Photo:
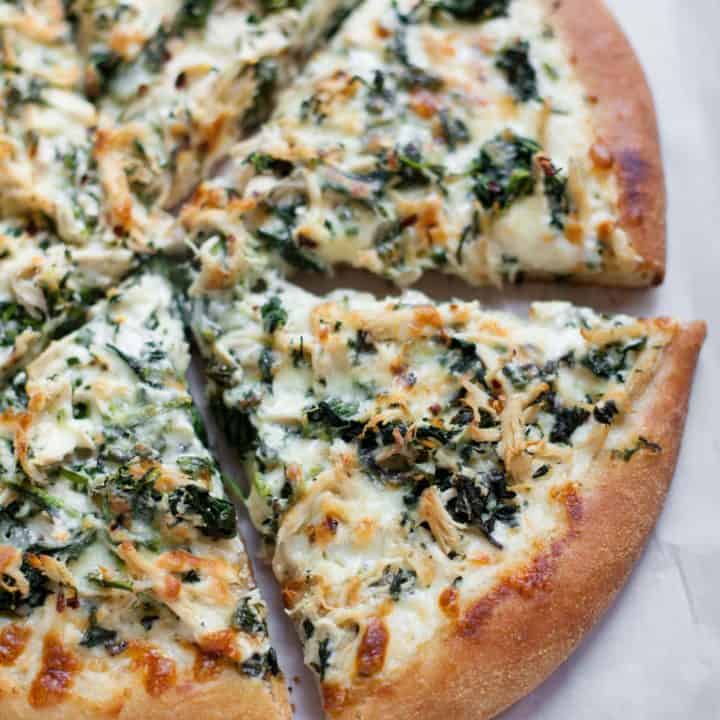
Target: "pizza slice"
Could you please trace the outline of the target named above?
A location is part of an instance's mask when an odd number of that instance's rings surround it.
[[[35,717],[119,718],[196,716],[206,718],[290,718],[286,692],[267,633],[266,611],[237,531],[234,505],[225,496],[219,470],[201,440],[202,430],[184,379],[189,357],[171,288],[161,276],[148,271],[123,284],[93,310],[93,318],[79,330],[52,345],[3,389],[0,402],[0,715],[7,720]]]
[[[316,54],[304,73],[281,95],[276,111],[259,136],[236,146],[226,178],[209,186],[196,200],[241,216],[256,245],[293,267],[298,256],[310,258],[315,269],[344,263],[369,270],[401,283],[414,282],[425,270],[438,269],[477,284],[499,284],[524,278],[638,286],[661,282],[664,270],[664,189],[652,99],[633,51],[600,0],[589,2],[537,0],[463,1],[370,0],[357,9],[328,47]]]
[[[246,277],[235,285],[217,283],[231,268],[218,239],[209,239],[216,251],[203,255],[205,266],[192,287],[190,310],[195,337],[207,361],[210,396],[237,448],[246,456],[251,488],[247,504],[254,524],[265,539],[288,612],[304,645],[305,661],[318,677],[328,718],[445,717],[490,718],[527,693],[563,662],[611,602],[632,568],[661,509],[677,458],[695,362],[706,331],[703,325],[605,315],[559,302],[534,304],[527,320],[460,302],[435,304],[416,292],[383,300],[348,290],[321,299],[275,276]]]

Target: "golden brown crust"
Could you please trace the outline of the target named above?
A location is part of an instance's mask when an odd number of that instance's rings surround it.
[[[588,498],[567,497],[570,530],[527,567],[522,574],[500,584],[494,591],[470,607],[448,635],[425,646],[415,664],[392,683],[358,682],[351,696],[325,693],[331,717],[344,720],[379,720],[387,717],[436,719],[445,718],[487,720],[531,691],[562,663],[608,607],[629,574],[659,514],[674,471],[684,424],[693,373],[706,328],[699,322],[680,330],[665,351],[662,363],[637,412],[627,420],[629,437],[645,436],[663,447],[661,453],[637,452],[629,462],[611,457],[595,466],[600,484]]]
[[[610,152],[620,191],[621,225],[628,235],[635,251],[644,259],[649,281],[658,284],[663,281],[665,270],[666,240],[666,196],[658,129],[652,95],[642,68],[630,43],[602,0],[543,0],[550,11],[553,24],[561,34],[569,50],[579,77],[593,103],[593,116],[600,143]]]
[[[139,682],[131,688],[125,687],[113,701],[98,703],[72,693],[63,701],[46,708],[34,708],[29,703],[27,689],[0,680],[0,717],[4,720],[97,720],[101,719],[124,720],[210,720],[290,720],[291,714],[286,688],[281,678],[266,682],[241,675],[233,671],[228,671],[211,681],[200,683],[189,681],[182,683],[159,697],[149,697]]]

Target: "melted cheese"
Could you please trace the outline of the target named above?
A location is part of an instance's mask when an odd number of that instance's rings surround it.
[[[623,430],[636,377],[651,378],[660,353],[676,330],[666,323],[603,316],[562,303],[537,303],[527,321],[459,302],[434,305],[416,292],[384,300],[340,289],[322,300],[266,272],[261,286],[250,276],[227,291],[205,283],[216,275],[208,265],[233,267],[211,239],[199,254],[204,266],[193,287],[193,330],[208,361],[212,395],[226,407],[229,428],[246,427],[234,437],[246,455],[253,483],[247,508],[272,550],[274,571],[283,587],[286,605],[305,643],[305,660],[328,686],[352,687],[358,672],[390,678],[405,667],[421,647],[454,621],[444,604],[450,592],[456,607],[467,609],[515,572],[521,574],[568,531],[597,480],[592,463],[639,447],[640,452],[659,451]],[[382,660],[367,664],[365,631],[387,641]]]
[[[645,282],[643,265],[619,225],[618,190],[611,163],[596,162],[601,141],[593,124],[592,106],[542,3],[532,0],[513,0],[506,15],[482,23],[462,21],[410,1],[369,0],[359,8],[328,47],[318,53],[296,82],[280,96],[276,112],[259,136],[237,146],[225,178],[212,186],[231,189],[234,211],[238,192],[246,202],[243,223],[258,247],[276,251],[286,265],[306,267],[342,263],[364,268],[403,284],[413,282],[425,271],[435,267],[475,283],[499,283],[526,275],[537,277],[613,278],[627,285]],[[517,143],[534,142],[526,152]],[[511,154],[527,152],[525,160]],[[301,249],[288,251],[288,243]]]
[[[184,678],[193,679],[196,658],[204,652],[215,662],[259,679],[278,672],[267,636],[264,607],[254,583],[242,542],[236,534],[234,506],[225,498],[219,469],[196,434],[192,403],[183,379],[190,359],[169,283],[159,275],[144,273],[121,285],[91,311],[91,320],[75,332],[50,345],[0,397],[0,495],[2,536],[18,557],[8,558],[3,570],[3,628],[10,621],[28,628],[31,638],[27,649],[0,674],[23,685],[36,676],[45,641],[53,632],[67,652],[83,661],[72,691],[101,702],[118,696],[139,670],[144,673],[149,694],[159,694]],[[102,690],[93,687],[102,675]]]

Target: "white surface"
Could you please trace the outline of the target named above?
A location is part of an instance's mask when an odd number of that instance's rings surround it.
[[[645,554],[614,607],[574,655],[545,685],[504,715],[502,720],[609,720],[720,719],[720,345],[716,331],[720,318],[720,46],[716,34],[720,23],[720,0],[608,0],[636,49],[649,76],[659,113],[670,204],[668,278],[659,290],[632,292],[529,286],[507,291],[513,301],[496,292],[469,290],[456,281],[434,280],[421,287],[436,297],[478,297],[489,306],[524,311],[530,300],[560,298],[606,310],[651,315],[671,315],[685,320],[706,319],[711,330],[701,358],[680,460],[668,502]],[[282,612],[278,592],[267,568],[255,558],[256,537],[245,517],[241,524],[265,595],[273,609],[271,633],[290,688],[297,720],[317,720],[322,715],[311,675],[305,672],[293,632]],[[381,282],[364,280],[363,286],[384,294],[394,292]],[[234,476],[232,454],[219,448],[225,471]],[[341,273],[334,282],[358,284],[358,275]]]

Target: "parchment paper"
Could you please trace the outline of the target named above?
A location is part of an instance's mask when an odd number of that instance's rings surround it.
[[[720,343],[716,330],[720,323],[720,163],[720,0],[607,0],[635,47],[650,79],[659,113],[670,204],[668,278],[661,288],[649,291],[616,291],[530,286],[499,292],[464,288],[458,281],[432,277],[419,287],[437,299],[477,297],[488,306],[525,313],[530,300],[567,299],[603,310],[646,315],[671,315],[685,320],[706,319],[711,332],[701,356],[681,456],[667,505],[644,555],[613,608],[563,667],[535,692],[502,716],[504,720],[658,720],[670,719],[720,720]],[[257,578],[272,609],[270,631],[290,688],[297,720],[319,720],[322,716],[313,678],[304,669],[292,627],[283,615],[277,589],[267,566],[257,558],[257,537],[243,513],[240,524],[255,566]],[[397,292],[382,282],[344,271],[310,289],[322,290],[346,284],[386,295]],[[237,460],[209,425],[225,473],[239,478]],[[200,385],[194,382],[195,396],[201,401]]]

